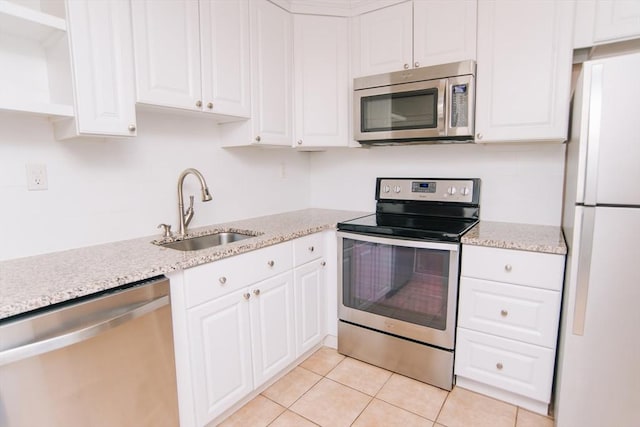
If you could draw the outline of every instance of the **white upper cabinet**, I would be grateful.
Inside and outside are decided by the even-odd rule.
[[[253,70],[252,95],[252,104],[253,134],[255,142],[268,145],[283,145],[290,146],[293,139],[292,135],[293,127],[292,118],[293,114],[292,103],[292,58],[291,15],[285,10],[266,0],[251,0],[251,52],[252,58],[251,65]]]
[[[476,142],[549,141],[561,142],[566,140],[569,114],[574,2],[562,0],[550,1],[531,1],[487,0],[478,2],[477,68],[476,91]]]
[[[164,1],[132,0],[132,8],[136,65],[137,99],[139,103],[214,113],[220,122],[250,117],[249,56],[249,19],[248,0],[229,1],[225,0],[170,0]]]
[[[136,132],[136,123],[133,55],[131,41],[131,24],[128,3],[118,0],[97,1],[83,0],[67,1],[68,26],[75,99],[75,119],[58,120],[54,125],[56,137],[62,139],[85,135],[134,136]]]
[[[354,76],[373,75],[412,67],[413,53],[413,20],[412,16],[413,10],[412,2],[405,2],[382,9],[366,13],[354,19]]]
[[[293,146],[293,97],[292,18],[291,14],[268,0],[251,0],[249,4],[250,24],[251,92],[251,119],[243,122],[229,123],[220,126],[222,145],[226,147],[255,145],[262,146]]]
[[[137,99],[139,103],[161,106],[198,110],[202,109],[198,2],[191,0],[154,1],[150,0],[132,0],[131,5],[132,9],[133,29],[136,65]]]
[[[348,111],[349,99],[348,43],[344,42],[348,39],[347,18],[309,15],[294,15],[294,67],[295,111],[295,146],[302,149],[311,149],[315,147],[348,146]]]
[[[574,41],[574,48],[582,48],[600,44],[626,40],[640,37],[640,1],[636,0],[582,0],[577,2]]]
[[[353,22],[354,38],[354,76],[363,76],[464,60],[475,59],[476,31],[476,14],[477,2],[473,0],[428,1],[418,0],[402,3],[370,12],[354,18]]]
[[[250,117],[250,74],[249,21],[248,0],[200,0],[200,24],[202,59],[202,92],[204,111],[246,118]]]
[[[476,34],[477,0],[433,0],[423,1],[414,1],[413,7],[414,27],[413,25],[414,66],[428,66],[471,59],[476,59]]]

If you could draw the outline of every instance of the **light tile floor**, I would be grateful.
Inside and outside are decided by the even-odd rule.
[[[552,419],[500,401],[456,387],[450,392],[408,378],[339,354],[335,349],[323,347],[258,396],[221,423],[220,427],[305,427],[309,426],[344,427],[504,427],[554,427]]]

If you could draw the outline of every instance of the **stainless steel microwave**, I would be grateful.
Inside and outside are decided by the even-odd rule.
[[[434,66],[418,68],[354,79],[354,139],[365,145],[379,145],[450,142],[473,142],[475,102],[475,61],[463,61]]]

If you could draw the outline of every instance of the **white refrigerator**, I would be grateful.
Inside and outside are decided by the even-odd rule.
[[[569,248],[566,272],[555,388],[554,408],[557,427],[640,427],[640,52],[585,62],[577,84],[573,107],[572,131],[567,150],[563,221],[563,228]]]

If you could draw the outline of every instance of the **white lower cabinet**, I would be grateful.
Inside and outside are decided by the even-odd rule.
[[[249,311],[249,303],[243,298],[247,290],[243,289],[189,310],[188,317],[189,352],[191,356],[191,375],[196,423],[186,425],[204,425],[234,403],[253,390],[251,338]]]
[[[293,362],[296,356],[295,351],[293,277],[292,272],[288,272],[249,287],[243,297],[249,301],[251,325],[251,336],[254,388],[258,387]]]
[[[320,343],[326,335],[326,322],[325,318],[326,310],[326,296],[324,266],[327,264],[323,259],[318,259],[296,268],[294,272],[295,294],[296,318],[296,356],[300,356]]]
[[[463,245],[455,365],[456,385],[463,387],[521,406],[536,412],[546,414],[550,400],[553,377],[561,301],[561,292],[564,269],[564,255],[559,255],[475,246]]]
[[[316,233],[290,241],[170,274],[177,379],[181,426],[203,426],[216,421],[240,401],[278,375],[293,367],[296,359],[317,347],[326,336],[326,293],[323,233]]]

